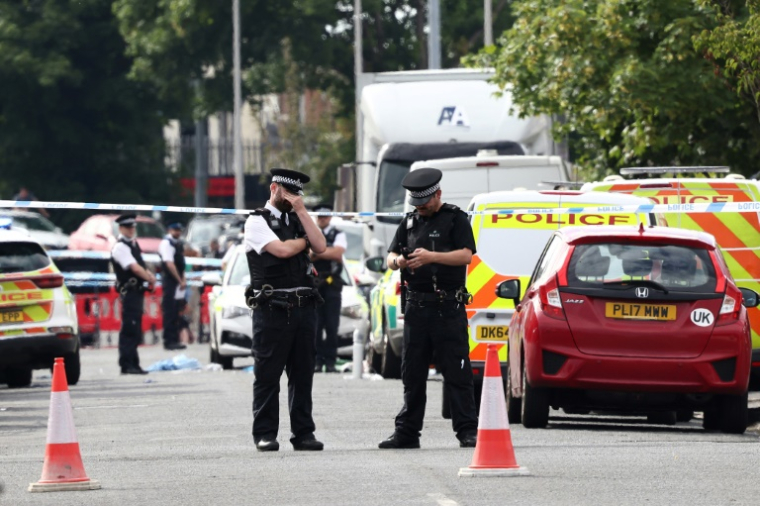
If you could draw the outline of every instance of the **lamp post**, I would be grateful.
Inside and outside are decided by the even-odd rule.
[[[242,100],[241,83],[240,29],[240,4],[239,0],[233,0],[233,79],[234,101],[233,126],[233,164],[235,180],[235,209],[241,209],[245,208],[245,191],[242,158],[241,125],[241,104]]]

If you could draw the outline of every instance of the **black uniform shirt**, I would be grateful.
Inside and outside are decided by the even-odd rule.
[[[476,251],[475,240],[467,213],[460,210],[455,210],[446,245],[446,251],[453,251],[465,248],[469,249],[474,255]],[[438,289],[449,291],[464,286],[467,266],[447,266],[440,264],[431,264],[435,269]],[[411,289],[420,291],[433,292],[432,273],[425,265],[419,273],[406,276]],[[408,243],[405,239],[407,235],[407,219],[405,218],[399,226],[388,251],[401,254],[401,246]],[[429,221],[435,221],[451,211],[440,210],[430,218],[417,215],[415,226],[419,226]],[[435,251],[442,251],[437,246]],[[408,248],[413,249],[410,243]]]

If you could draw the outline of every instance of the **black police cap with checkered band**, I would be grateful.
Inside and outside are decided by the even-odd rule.
[[[442,177],[442,171],[432,168],[422,168],[417,170],[409,172],[402,182],[402,186],[409,191],[409,204],[413,206],[421,206],[428,202],[433,195],[440,189],[439,183]]]
[[[269,170],[272,175],[272,182],[279,184],[285,188],[288,192],[299,195],[303,195],[303,186],[310,181],[310,176],[294,170],[281,168],[273,168]]]

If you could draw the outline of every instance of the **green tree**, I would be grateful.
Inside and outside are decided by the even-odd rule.
[[[0,0],[0,162],[0,171],[8,189],[14,190],[24,184],[43,200],[141,202],[148,200],[164,201],[166,197],[167,177],[163,168],[163,148],[161,129],[165,119],[160,112],[160,104],[150,86],[127,78],[132,63],[124,54],[125,46],[109,4],[98,0]],[[77,223],[59,215],[64,226],[70,228]]]
[[[741,103],[714,70],[713,63],[694,47],[695,37],[718,26],[719,21],[711,10],[690,0],[518,0],[511,5],[517,22],[499,38],[498,48],[487,48],[466,61],[471,65],[496,67],[495,82],[503,89],[509,89],[522,115],[552,114],[563,120],[556,123],[556,136],[570,136],[571,148],[579,165],[597,175],[628,165],[700,165],[727,164],[746,174],[755,167],[760,156],[759,126],[751,111]]]

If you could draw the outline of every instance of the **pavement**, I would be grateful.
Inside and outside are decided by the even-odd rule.
[[[143,376],[119,376],[116,349],[82,350],[83,375],[79,384],[70,388],[77,434],[87,475],[101,482],[101,491],[30,494],[25,488],[40,477],[45,450],[51,379],[49,371],[36,371],[32,388],[13,390],[0,387],[0,479],[4,485],[0,505],[133,505],[235,505],[239,504],[294,505],[418,505],[422,506],[493,505],[645,505],[757,505],[758,489],[754,479],[760,466],[760,435],[754,431],[740,436],[704,432],[698,420],[671,427],[648,425],[643,418],[553,415],[547,430],[528,430],[517,424],[510,429],[518,463],[531,471],[529,477],[474,479],[457,477],[458,470],[471,464],[474,450],[459,448],[449,421],[440,417],[441,381],[434,377],[429,381],[427,412],[421,450],[377,450],[377,443],[392,433],[394,417],[402,403],[402,384],[395,380],[352,379],[343,374],[317,374],[314,383],[314,414],[318,438],[326,444],[324,453],[294,452],[289,442],[285,377],[281,386],[280,452],[257,453],[251,440],[251,374],[243,369],[253,361],[236,359],[233,371],[166,371]],[[179,355],[155,346],[141,347],[142,366]],[[191,345],[184,354],[207,365],[208,345]]]

